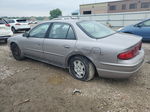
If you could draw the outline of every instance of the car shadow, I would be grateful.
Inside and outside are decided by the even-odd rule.
[[[133,81],[135,76],[130,77],[126,79],[117,79],[107,78],[99,77],[98,73],[96,73],[94,78],[93,79],[93,80],[88,81],[88,83],[92,82],[90,83],[96,83],[94,82],[99,83],[103,84],[101,83],[107,84],[105,83],[112,85],[116,86],[116,85],[120,84],[118,85],[122,85],[126,86],[131,84],[135,82]],[[25,61],[30,62],[34,62],[35,64],[39,64],[46,67],[50,67],[51,69],[60,70],[60,72],[65,72],[66,74],[66,79],[68,74],[69,74],[69,70],[67,69],[66,69],[56,66],[42,62],[29,58],[25,58],[24,62]]]

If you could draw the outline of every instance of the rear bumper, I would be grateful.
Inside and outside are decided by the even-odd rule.
[[[10,35],[8,36],[0,36],[0,40],[6,40],[12,36]]]
[[[139,62],[137,62],[133,64],[119,64],[101,63],[101,68],[97,68],[97,71],[100,77],[111,78],[128,78],[133,75],[137,74],[140,69],[144,63],[144,51],[142,51],[140,55],[140,57],[138,61]]]
[[[26,26],[19,25],[21,26],[15,26],[15,29],[18,31],[20,31],[23,30],[21,31],[26,30],[30,30],[31,29],[30,25]]]
[[[30,30],[30,28],[18,28],[20,29],[15,29],[18,31]]]

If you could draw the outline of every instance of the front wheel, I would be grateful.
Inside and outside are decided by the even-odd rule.
[[[21,60],[25,58],[21,55],[21,51],[17,44],[12,44],[11,47],[12,54],[13,56],[16,60]]]
[[[86,58],[81,56],[76,56],[72,58],[71,59],[69,63],[69,71],[72,76],[77,79],[83,81],[88,81],[92,79],[93,79],[95,72],[95,68],[93,64]]]

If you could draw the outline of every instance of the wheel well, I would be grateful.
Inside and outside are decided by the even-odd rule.
[[[77,55],[73,55],[68,58],[67,62],[67,66],[69,66],[69,63],[71,59],[72,58],[76,56],[80,56],[85,58],[90,61],[93,65],[97,73],[97,70],[94,63],[87,57],[83,55],[79,54],[75,54]]]
[[[14,42],[11,42],[10,45],[11,48],[13,44],[14,44],[18,45]]]
[[[14,26],[12,26],[11,29],[14,28],[16,30]]]

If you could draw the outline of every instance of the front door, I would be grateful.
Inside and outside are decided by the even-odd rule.
[[[32,57],[39,58],[43,58],[43,44],[45,36],[50,25],[50,23],[43,23],[45,24],[41,24],[36,27],[30,31],[29,35],[26,37],[24,37],[24,38],[21,42],[22,47],[25,55]]]

